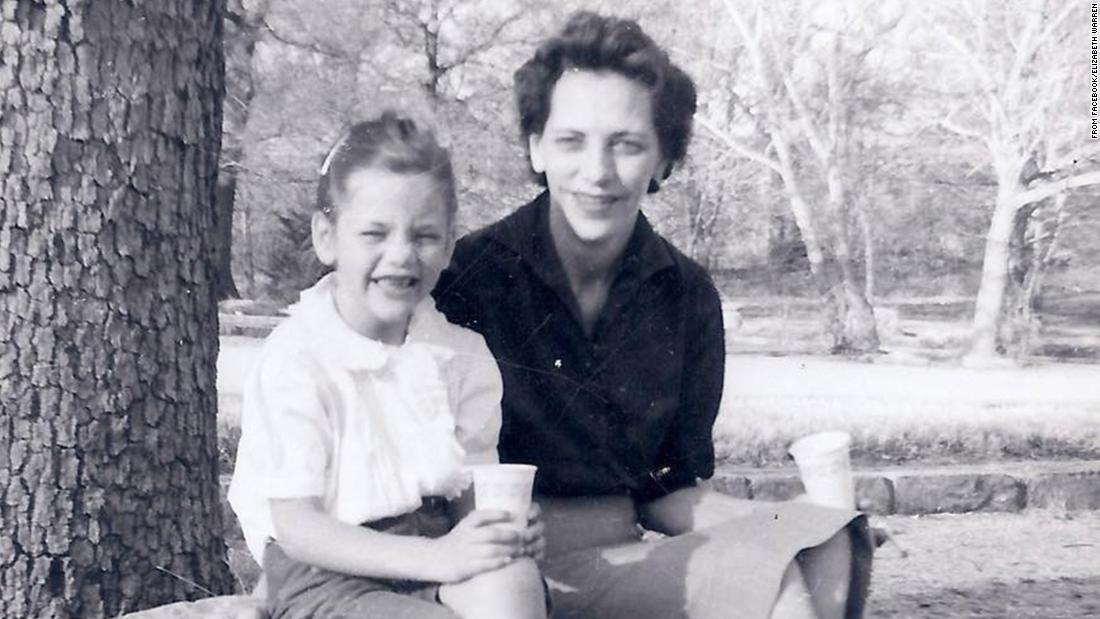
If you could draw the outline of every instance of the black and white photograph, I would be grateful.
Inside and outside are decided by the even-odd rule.
[[[1072,619],[1100,616],[1100,2],[1048,0],[0,0],[0,619]]]

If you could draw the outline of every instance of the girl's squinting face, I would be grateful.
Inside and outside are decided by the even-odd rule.
[[[343,319],[360,334],[390,344],[403,343],[410,317],[415,307],[433,288],[449,261],[453,245],[452,224],[445,199],[436,180],[424,174],[402,174],[370,168],[357,170],[347,178],[342,200],[332,215],[314,214],[313,239],[316,252],[322,262],[334,268],[336,306]]]
[[[549,115],[542,133],[530,136],[529,143],[532,168],[546,175],[553,211],[579,239],[590,242],[628,236],[634,225],[642,197],[646,192],[651,179],[658,180],[666,165],[661,155],[654,123],[652,93],[645,85],[614,72],[578,70],[564,72],[552,90]]]

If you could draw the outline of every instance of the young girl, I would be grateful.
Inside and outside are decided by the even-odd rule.
[[[375,121],[357,124],[335,145],[322,166],[311,235],[317,256],[333,270],[307,291],[265,343],[262,358],[245,387],[241,442],[228,498],[241,523],[250,551],[263,564],[272,618],[478,617],[512,619],[545,618],[544,588],[534,559],[543,553],[542,526],[536,520],[523,531],[510,526],[507,512],[470,511],[456,500],[465,485],[463,464],[496,461],[496,443],[500,425],[501,378],[481,335],[446,322],[427,295],[450,259],[454,239],[455,187],[449,158],[430,133],[389,112]]]

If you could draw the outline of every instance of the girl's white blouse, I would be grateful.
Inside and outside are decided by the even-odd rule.
[[[229,497],[253,556],[260,562],[266,540],[276,537],[267,500],[319,496],[326,512],[351,525],[414,511],[421,505],[421,496],[456,496],[467,483],[461,471],[464,464],[498,461],[496,449],[501,420],[502,381],[495,361],[480,334],[447,322],[428,297],[415,309],[405,344],[394,348],[361,335],[346,325],[335,309],[330,275],[302,293],[300,301],[290,308],[290,316],[273,331],[244,387],[240,440]]]

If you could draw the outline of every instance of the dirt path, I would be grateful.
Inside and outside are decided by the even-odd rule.
[[[868,618],[925,619],[951,617],[1073,619],[1100,616],[1100,512],[1062,512],[1032,511],[1019,514],[977,514],[879,518],[874,522],[889,525],[909,553],[905,558],[892,543],[882,548],[876,556]]]
[[[871,595],[865,619],[938,619],[961,618],[996,619],[1073,619],[1100,617],[1100,512],[1063,513],[1032,510],[1021,514],[978,514],[913,517],[877,517],[872,521],[876,526],[887,525],[907,551],[906,557],[891,543],[876,552]],[[230,562],[247,589],[259,575],[240,540],[231,541]]]

